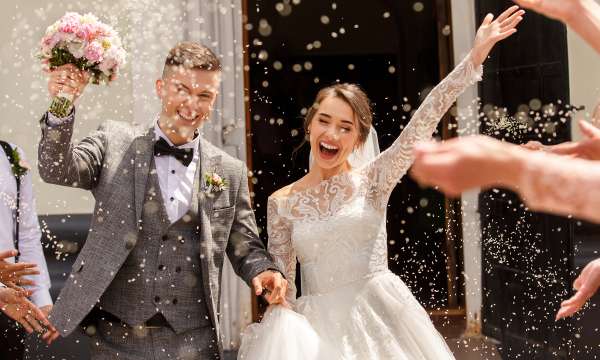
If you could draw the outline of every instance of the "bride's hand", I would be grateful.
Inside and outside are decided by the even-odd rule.
[[[505,11],[494,20],[494,14],[488,14],[484,19],[482,24],[477,31],[473,48],[471,52],[472,61],[475,66],[481,65],[485,60],[496,43],[509,37],[517,31],[516,27],[522,20],[525,12],[515,5]]]

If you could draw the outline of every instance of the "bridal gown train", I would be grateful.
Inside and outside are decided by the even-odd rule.
[[[286,297],[294,311],[278,306],[270,307],[261,323],[252,325],[244,333],[238,358],[243,360],[320,359],[423,359],[438,360],[454,358],[442,337],[433,326],[427,313],[414,297],[402,280],[388,269],[386,222],[385,212],[390,193],[412,163],[414,144],[431,138],[439,120],[465,89],[481,79],[482,67],[475,68],[468,56],[437,86],[432,90],[393,145],[368,164],[325,180],[315,187],[285,195],[272,194],[268,202],[268,250],[290,283]],[[302,296],[297,299],[294,283],[297,259],[301,267]]]

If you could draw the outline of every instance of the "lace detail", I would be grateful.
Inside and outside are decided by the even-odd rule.
[[[528,205],[534,210],[550,212],[566,215],[572,215],[596,222],[600,221],[600,189],[598,182],[600,178],[600,168],[595,162],[542,153],[532,153],[527,156],[526,166],[520,178],[519,191]]]
[[[277,200],[273,197],[269,197],[268,202],[267,216],[268,218],[267,230],[268,234],[268,251],[272,257],[274,262],[279,269],[283,271],[284,275],[288,281],[288,289],[286,295],[286,299],[291,306],[295,303],[297,290],[295,285],[296,267],[296,253],[291,243],[291,235],[289,222],[279,214]]]
[[[432,90],[415,113],[410,121],[393,144],[363,169],[365,176],[368,180],[368,192],[367,196],[373,207],[382,211],[386,208],[389,195],[399,180],[403,177],[414,161],[413,151],[415,144],[430,139],[440,120],[464,90],[473,84],[482,79],[483,66],[479,66],[476,70],[468,55],[445,79]]]
[[[413,148],[416,143],[430,138],[440,119],[465,89],[481,78],[482,67],[475,69],[468,56],[437,86],[430,93],[393,145],[364,167],[336,175],[314,187],[284,196],[272,195],[268,202],[268,228],[269,240],[268,249],[290,283],[287,298],[292,304],[295,299],[296,291],[294,286],[297,258],[302,269],[303,292],[310,295],[323,294],[366,277],[371,274],[387,270],[387,237],[385,223],[385,209],[391,191],[413,162]]]

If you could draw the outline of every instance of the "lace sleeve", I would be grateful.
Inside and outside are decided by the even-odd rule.
[[[278,268],[282,270],[288,282],[288,289],[286,295],[286,299],[290,305],[294,305],[296,298],[296,288],[295,284],[296,268],[296,253],[292,245],[291,238],[291,232],[288,221],[280,214],[277,201],[273,196],[268,199],[267,221],[268,241],[268,250]]]
[[[600,223],[600,164],[596,162],[543,153],[528,154],[525,167],[521,174],[518,189],[526,204],[533,210],[549,212],[564,215],[569,215]]]
[[[464,90],[476,82],[482,79],[482,66],[475,68],[468,55],[447,77],[430,92],[400,135],[390,147],[383,152],[369,164],[365,168],[371,191],[375,195],[372,200],[376,200],[375,208],[381,209],[385,207],[389,196],[395,185],[404,175],[412,164],[414,159],[413,152],[414,145],[419,142],[430,139],[441,118]]]

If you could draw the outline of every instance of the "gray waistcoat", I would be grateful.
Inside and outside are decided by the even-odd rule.
[[[162,313],[174,330],[178,333],[188,330],[210,325],[202,284],[202,277],[199,254],[200,246],[200,225],[198,221],[197,202],[193,201],[187,214],[171,225],[166,212],[155,168],[153,160],[148,180],[142,218],[142,228],[134,248],[108,288],[99,301],[99,306],[128,324],[133,326],[142,324],[157,313]]]

